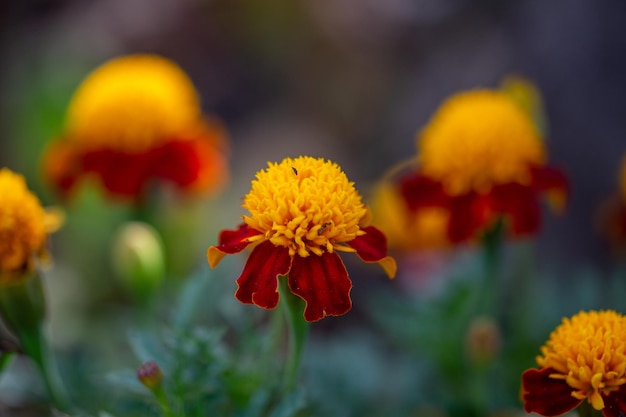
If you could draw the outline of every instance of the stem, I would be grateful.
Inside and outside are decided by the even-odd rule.
[[[175,415],[172,411],[166,394],[162,386],[160,385],[152,390],[153,394],[162,410],[165,417],[175,417]]]
[[[50,399],[59,411],[69,411],[71,407],[56,366],[53,355],[50,350],[43,332],[43,326],[46,310],[46,302],[41,277],[36,273],[31,276],[25,277],[21,282],[0,288],[0,312],[7,326],[17,337],[24,353],[33,360],[39,370],[48,392]]]
[[[54,358],[49,349],[48,345],[41,329],[37,331],[29,334],[23,333],[20,338],[24,350],[37,366],[39,370],[51,400],[58,410],[63,411],[69,411],[71,407],[67,395],[56,366]]]
[[[299,372],[303,349],[308,335],[309,323],[304,320],[303,313],[305,305],[303,300],[292,293],[289,288],[287,276],[281,276],[279,279],[279,290],[282,300],[289,330],[289,348],[285,371],[284,389],[287,393],[295,388]]]
[[[479,309],[481,313],[492,315],[497,311],[496,305],[497,283],[497,278],[500,261],[504,225],[501,216],[484,234],[482,238],[482,243],[484,270],[483,289],[479,302]]]

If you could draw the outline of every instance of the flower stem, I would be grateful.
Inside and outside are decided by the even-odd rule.
[[[496,298],[498,286],[497,278],[500,262],[503,232],[504,225],[501,216],[484,234],[482,238],[482,245],[484,268],[484,274],[482,295],[479,305],[480,313],[494,315],[497,313]]]
[[[295,388],[299,372],[303,349],[308,335],[309,323],[304,320],[303,313],[305,305],[303,300],[292,293],[288,286],[288,276],[281,276],[279,279],[279,290],[282,300],[282,304],[285,312],[289,331],[289,349],[286,363],[284,381],[284,388],[285,392],[291,391]]]
[[[0,312],[8,328],[17,336],[23,351],[36,365],[46,386],[50,399],[57,409],[66,412],[70,410],[70,403],[57,370],[55,362],[46,340],[43,330],[43,324],[45,317],[46,303],[41,278],[37,273],[15,284],[0,288]]]
[[[172,411],[165,391],[161,385],[160,385],[152,390],[153,394],[162,410],[164,417],[175,417],[175,415]]]

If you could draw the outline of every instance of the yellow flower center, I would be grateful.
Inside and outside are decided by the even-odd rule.
[[[243,217],[245,224],[263,234],[255,238],[270,240],[274,245],[288,247],[290,255],[306,257],[312,253],[320,256],[324,251],[333,252],[332,250],[355,251],[342,243],[348,242],[365,233],[360,230],[360,225],[366,218],[369,212],[362,202],[361,197],[338,165],[329,161],[308,157],[299,157],[295,159],[288,158],[279,163],[269,163],[267,169],[257,173],[249,193],[245,196],[243,206],[251,215]]]
[[[548,341],[541,349],[542,355],[536,359],[539,365],[544,368],[550,367],[556,371],[550,377],[565,380],[574,390],[572,394],[575,398],[588,400],[596,410],[603,410],[604,402],[602,397],[626,382],[626,318],[614,311],[600,311],[581,312],[569,319],[565,318],[562,323],[552,332]]]
[[[529,164],[545,164],[545,149],[541,138],[529,116],[505,94],[497,91],[483,90],[475,90],[453,96],[444,103],[418,137],[418,144],[421,169],[424,174],[442,182],[447,191],[454,196],[472,191],[486,192],[494,185],[512,182],[524,184],[529,182]]]
[[[0,172],[0,274],[4,275],[20,271],[28,266],[35,255],[42,250],[46,236],[46,215],[37,197],[28,190],[24,178],[4,167]]]
[[[67,128],[69,137],[90,148],[107,148],[130,152],[140,152],[192,127],[197,123],[201,114],[198,97],[192,83],[183,71],[175,64],[161,57],[149,55],[132,55],[111,60],[95,70],[85,79],[72,98],[67,115]]]

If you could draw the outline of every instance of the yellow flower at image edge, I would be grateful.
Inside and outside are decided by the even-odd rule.
[[[611,310],[599,311],[581,312],[571,318],[567,318],[552,332],[548,341],[541,349],[542,355],[536,359],[540,369],[529,369],[522,374],[522,396],[525,410],[544,416],[558,416],[572,410],[586,400],[596,410],[601,411],[605,417],[618,417],[626,415],[626,317]]]
[[[250,244],[254,247],[239,278],[236,296],[241,302],[254,304],[270,310],[279,303],[278,276],[287,274],[290,291],[307,302],[303,317],[308,321],[317,321],[328,315],[344,315],[351,307],[350,291],[352,284],[344,265],[337,252],[355,252],[364,262],[378,262],[391,278],[396,272],[395,260],[387,255],[386,238],[377,228],[365,225],[370,215],[359,194],[338,165],[320,158],[299,157],[294,159],[288,158],[279,163],[270,163],[267,169],[257,173],[251,189],[244,199],[243,207],[251,213],[243,218],[244,223],[235,230],[223,230],[219,237],[219,244],[208,249],[207,256],[210,267],[215,267],[225,255],[241,252]]]
[[[28,190],[24,177],[3,167],[0,171],[0,284],[6,284],[20,280],[33,270],[36,260],[47,257],[45,246],[47,234],[57,228],[59,221],[55,216],[46,213],[36,196]]]
[[[139,54],[120,57],[108,61],[89,74],[74,94],[68,109],[64,137],[51,142],[44,156],[43,167],[46,178],[64,195],[70,194],[84,177],[91,176],[97,178],[108,195],[129,199],[139,199],[151,181],[155,180],[168,182],[183,190],[204,192],[218,189],[226,179],[225,131],[217,120],[203,118],[197,93],[191,81],[178,65],[160,56]]]

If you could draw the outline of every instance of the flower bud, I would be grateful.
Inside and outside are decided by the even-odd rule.
[[[141,365],[137,370],[137,377],[140,382],[145,386],[151,390],[158,388],[161,384],[163,377],[162,371],[158,365],[155,361],[148,361]]]
[[[495,320],[490,317],[485,316],[475,318],[470,324],[466,334],[466,341],[465,345],[467,354],[471,361],[477,364],[486,364],[495,358],[499,353],[501,345],[501,335],[499,327]]]
[[[112,256],[113,266],[123,286],[135,299],[141,302],[147,302],[162,283],[165,273],[165,265],[163,245],[157,231],[148,224],[140,222],[128,222],[119,229],[113,239]]]

